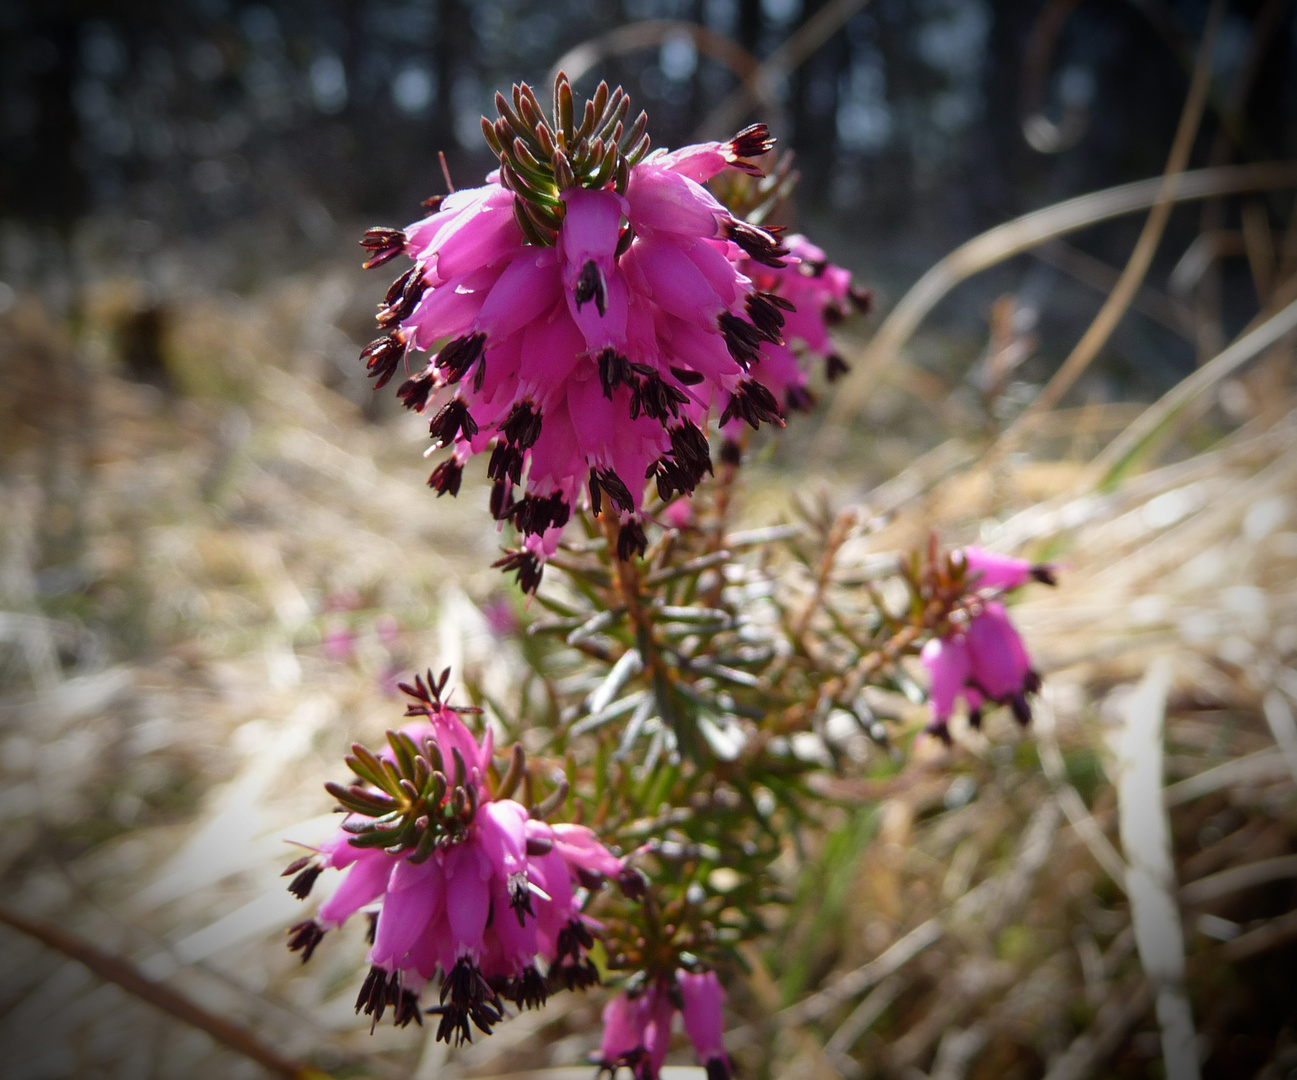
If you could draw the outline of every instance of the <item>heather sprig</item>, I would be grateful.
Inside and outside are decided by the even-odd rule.
[[[869,307],[869,296],[812,241],[769,224],[798,179],[787,155],[765,176],[757,163],[774,145],[761,124],[729,140],[650,152],[645,113],[628,125],[629,97],[602,84],[583,105],[560,74],[547,112],[526,84],[500,95],[482,131],[499,164],[482,185],[428,201],[422,221],[366,233],[367,267],[407,255],[413,264],[388,289],[377,316],[384,333],[361,353],[378,388],[407,366],[398,399],[427,418],[434,445],[448,450],[427,481],[438,494],[458,495],[468,460],[485,453],[491,515],[516,538],[497,561],[534,600],[521,650],[541,695],[521,694],[515,709],[492,701],[493,724],[516,742],[503,758],[479,708],[449,705],[448,672],[405,683],[407,721],[378,752],[352,745],[352,783],[327,785],[345,819],[333,838],[290,868],[292,893],[304,899],[327,869],[346,875],[315,916],[294,926],[289,945],[308,959],[328,930],[363,909],[373,914],[369,971],[356,1006],[376,1022],[390,1006],[399,1025],[438,1015],[437,1038],[460,1043],[556,992],[612,983],[598,1065],[657,1080],[677,1013],[710,1080],[728,1080],[723,988],[792,900],[776,867],[809,828],[826,828],[835,806],[821,780],[859,765],[843,748],[842,724],[895,755],[905,730],[874,715],[866,691],[874,687],[916,696],[915,672],[929,672],[930,734],[951,743],[950,721],[961,701],[974,728],[990,705],[1004,704],[1025,724],[1039,679],[1002,601],[1030,580],[1052,582],[1052,569],[973,548],[943,552],[937,541],[861,579],[841,568],[841,552],[869,528],[859,511],[803,513],[800,521],[742,533],[731,527],[747,433],[812,405],[811,370],[821,363],[828,383],[848,368],[833,346],[833,327]],[[460,674],[471,700],[487,701],[471,670]],[[717,469],[708,442],[713,429],[723,437]]]

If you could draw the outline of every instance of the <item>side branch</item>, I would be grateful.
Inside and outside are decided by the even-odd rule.
[[[284,1080],[328,1080],[327,1074],[282,1056],[247,1030],[201,1007],[174,989],[148,979],[129,961],[102,951],[82,938],[44,920],[23,914],[6,907],[0,907],[0,922],[81,964],[93,973],[203,1032],[237,1052],[257,1062]]]

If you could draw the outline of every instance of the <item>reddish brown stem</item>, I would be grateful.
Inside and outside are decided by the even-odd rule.
[[[247,1030],[206,1010],[172,988],[147,979],[130,961],[102,951],[82,938],[51,923],[4,907],[0,907],[0,922],[34,939],[83,965],[93,973],[201,1031],[286,1080],[328,1080],[327,1074],[282,1056]]]

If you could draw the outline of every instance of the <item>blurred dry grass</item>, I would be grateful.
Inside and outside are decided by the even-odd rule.
[[[480,485],[438,502],[423,486],[418,418],[363,412],[358,400],[347,282],[303,277],[253,299],[198,294],[153,312],[136,284],[113,280],[88,289],[72,333],[26,299],[0,318],[0,867],[8,905],[61,922],[296,1056],[341,1076],[485,1076],[577,1063],[597,1042],[598,995],[561,997],[475,1046],[448,1053],[415,1030],[370,1032],[350,1008],[365,948],[358,933],[334,935],[306,972],[282,947],[282,930],[302,912],[276,877],[289,855],[281,837],[315,838],[331,823],[321,788],[351,738],[374,739],[396,716],[392,675],[434,662],[474,670],[507,701],[519,662],[511,644],[494,639],[477,606],[503,587],[487,564],[496,542]],[[751,979],[732,995],[735,1057],[747,1077],[1160,1076],[1158,1030],[1125,896],[1113,737],[1128,722],[1132,690],[1159,657],[1171,663],[1163,748],[1189,994],[1209,1077],[1287,1076],[1296,1063],[1297,892],[1297,434],[1291,346],[1280,345],[1219,394],[1229,411],[1200,415],[1142,471],[1106,494],[1080,488],[1087,460],[1140,410],[1127,404],[1092,406],[1046,416],[1024,454],[981,465],[974,445],[955,437],[918,456],[916,440],[866,439],[823,485],[826,499],[866,510],[837,567],[840,590],[936,527],[948,542],[994,542],[1063,563],[1059,589],[1031,589],[1015,613],[1047,679],[1035,728],[1023,734],[1001,716],[948,752],[924,743],[899,760],[861,744],[855,773],[826,782],[837,803],[829,829],[786,867],[797,900],[775,946],[750,950]],[[254,1066],[30,941],[0,930],[0,1038],[8,1078],[259,1076]],[[766,524],[806,478],[792,459],[751,469],[743,489],[750,521]],[[923,707],[895,694],[870,701],[903,746],[923,723]],[[866,444],[910,465],[883,485],[860,485]],[[944,389],[898,368],[897,384],[945,401]]]

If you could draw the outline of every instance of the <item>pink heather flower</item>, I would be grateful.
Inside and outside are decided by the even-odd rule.
[[[438,1039],[470,1040],[473,1026],[486,1033],[503,1015],[502,998],[522,1007],[538,1007],[552,990],[588,986],[599,979],[587,952],[594,942],[578,888],[602,884],[603,876],[620,877],[625,866],[587,827],[534,821],[526,807],[508,797],[495,797],[487,778],[493,748],[489,731],[479,744],[457,714],[419,681],[419,691],[403,685],[405,692],[424,694],[410,711],[424,717],[389,737],[393,747],[374,757],[357,748],[354,769],[363,774],[366,760],[385,761],[405,777],[401,785],[329,788],[349,812],[339,831],[312,856],[293,865],[291,891],[304,898],[323,869],[344,870],[342,881],[314,918],[294,926],[289,946],[308,959],[328,928],[340,926],[358,911],[377,904],[369,957],[371,968],[356,1005],[377,1021],[391,1005],[398,1025],[422,1021],[421,990],[427,981],[440,978],[439,1004],[428,1011],[441,1016]],[[392,794],[418,790],[417,779],[439,783],[442,802],[403,813]],[[380,821],[390,803],[401,820],[384,827]],[[411,746],[422,756],[422,765],[412,760]]]
[[[1020,637],[1001,604],[987,601],[962,631],[929,641],[922,650],[920,660],[929,671],[930,683],[929,699],[932,716],[926,730],[949,742],[948,721],[958,698],[964,698],[973,727],[980,726],[981,710],[986,701],[1009,705],[1018,721],[1025,725],[1031,720],[1031,710],[1025,696],[1039,689],[1040,682]]]
[[[870,296],[853,286],[850,272],[828,262],[824,251],[799,234],[781,238],[790,256],[780,268],[751,259],[742,262],[743,272],[785,312],[782,333],[784,343],[763,342],[752,373],[787,410],[807,409],[811,405],[806,364],[807,358],[824,358],[827,378],[832,382],[848,370],[846,363],[833,350],[828,329],[847,316],[851,305],[867,311]],[[738,434],[741,426],[732,421],[724,430],[731,439]]]
[[[600,1070],[606,1070],[614,1076],[619,1068],[626,1067],[637,1077],[644,1077],[647,1073],[646,1031],[651,1017],[656,991],[655,985],[633,998],[625,993],[616,994],[606,1005],[602,1013],[603,1031],[600,1050]]]
[[[678,1002],[686,1030],[709,1080],[730,1080],[731,1067],[722,1042],[723,1022],[722,1007],[725,996],[715,972],[691,973],[680,970],[670,979],[658,976],[643,988],[619,994],[609,1001],[603,1012],[604,1028],[600,1051],[600,1068],[615,1075],[619,1068],[628,1068],[637,1080],[657,1080],[670,1046],[671,1027]]]
[[[731,1073],[729,1060],[724,1050],[722,1005],[725,999],[725,995],[714,970],[701,973],[680,972],[678,978],[682,1001],[682,1014],[686,1032],[693,1044],[699,1061],[706,1069],[708,1080],[729,1080]]]
[[[1021,639],[1001,603],[989,602],[969,623],[966,638],[971,667],[969,685],[990,701],[1010,704],[1015,717],[1024,725],[1030,721],[1032,713],[1024,695],[1039,690],[1040,682]]]
[[[531,90],[516,87],[513,105],[497,97],[501,120],[483,125],[502,163],[482,187],[458,191],[442,200],[434,213],[404,230],[372,229],[364,241],[374,266],[405,252],[415,263],[389,290],[378,319],[387,332],[361,353],[380,387],[414,351],[438,349],[399,389],[406,406],[429,415],[432,438],[451,451],[428,480],[438,494],[457,493],[466,461],[488,450],[492,515],[517,527],[524,543],[498,562],[532,592],[573,508],[580,503],[615,514],[621,524],[617,556],[627,558],[646,547],[641,518],[646,479],[654,478],[661,498],[688,492],[712,469],[706,434],[709,417],[783,425],[779,402],[754,373],[763,344],[782,348],[786,301],[767,297],[742,268],[750,261],[778,270],[787,251],[772,234],[734,218],[701,184],[723,168],[756,169],[747,159],[767,151],[772,142],[759,124],[726,143],[711,143],[645,156],[644,114],[624,136],[621,121],[629,107],[620,91],[598,91],[612,137],[601,142],[604,165],[585,164],[589,141],[564,136],[558,121],[516,119]]]
[[[972,546],[961,549],[960,554],[964,562],[967,585],[979,589],[993,589],[999,591],[1011,591],[1032,580],[1052,585],[1056,582],[1053,567],[1048,564],[1033,564],[1027,560],[1015,558],[988,551],[979,547]]]
[[[670,1045],[671,1026],[675,1011],[670,988],[661,978],[652,980],[649,986],[633,994],[622,992],[609,1002],[603,1013],[604,1031],[600,1052],[600,1067],[614,1076],[619,1068],[628,1068],[637,1080],[657,1080]]]

